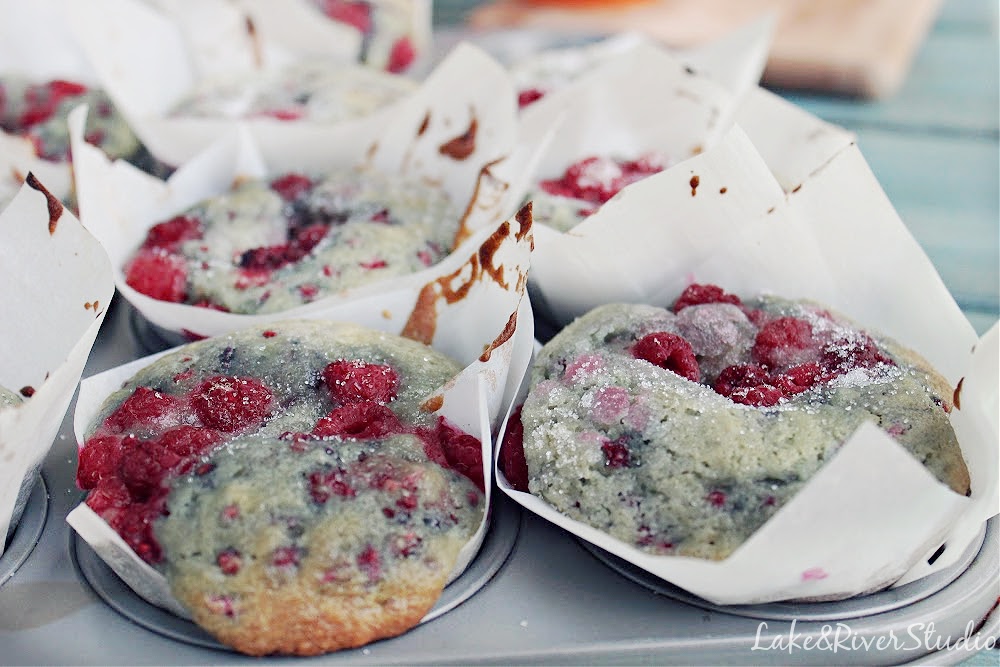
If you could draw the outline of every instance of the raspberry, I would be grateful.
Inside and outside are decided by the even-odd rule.
[[[402,425],[397,417],[388,407],[369,401],[348,404],[335,409],[321,419],[312,430],[313,434],[322,437],[336,437],[356,439],[369,439],[380,438],[404,431]]]
[[[347,471],[343,467],[330,470],[320,470],[312,472],[308,475],[309,493],[313,501],[318,504],[324,504],[334,495],[342,497],[356,497],[356,492],[346,480]]]
[[[129,448],[122,460],[120,477],[132,495],[133,499],[143,501],[150,499],[159,488],[163,480],[171,470],[181,462],[181,458],[161,447],[157,443],[150,441],[137,441],[137,446]]]
[[[242,566],[242,559],[241,554],[236,548],[227,548],[217,554],[216,563],[224,575],[231,576],[238,573]]]
[[[201,238],[203,233],[201,221],[195,217],[182,215],[157,224],[150,228],[142,245],[145,249],[160,248],[166,251],[176,251],[178,247],[183,241]]]
[[[181,417],[180,413],[183,403],[180,399],[172,395],[163,393],[147,387],[140,386],[113,412],[104,420],[103,427],[112,433],[123,433],[141,426],[147,429],[158,429],[178,423]]]
[[[108,435],[91,437],[78,452],[78,464],[76,480],[79,488],[85,490],[92,489],[98,486],[102,481],[116,478],[121,461],[126,445],[121,437]]]
[[[713,387],[716,392],[738,403],[760,407],[767,407],[777,404],[784,396],[782,390],[772,384],[771,378],[766,368],[757,365],[747,364],[740,364],[727,367],[720,373]]]
[[[444,468],[449,468],[449,463],[441,443],[437,435],[436,429],[430,428],[418,427],[415,431],[417,436],[422,440],[424,452],[428,459]]]
[[[389,55],[386,70],[391,73],[402,73],[412,64],[416,57],[416,50],[412,42],[407,36],[403,36],[394,42]]]
[[[868,335],[860,334],[852,338],[839,338],[824,345],[820,356],[823,367],[833,373],[845,373],[856,368],[870,368],[879,364],[896,365],[894,361],[880,351],[876,343]]]
[[[519,108],[523,108],[542,98],[546,94],[542,90],[535,88],[529,88],[518,92],[518,104]]]
[[[353,360],[337,360],[327,365],[322,372],[323,379],[330,391],[331,397],[336,403],[345,404],[368,401],[383,404],[388,403],[396,398],[399,382],[398,374],[388,365],[369,363]]]
[[[311,179],[304,175],[296,173],[289,173],[271,181],[270,187],[286,201],[292,201],[310,190],[313,186]]]
[[[469,434],[453,426],[443,417],[439,417],[437,428],[438,438],[450,468],[470,479],[481,491],[485,491],[485,482],[483,472],[482,446],[480,440]]]
[[[273,398],[272,391],[256,378],[214,376],[205,380],[196,387],[191,396],[192,406],[204,426],[226,432],[236,432],[262,423],[270,411]]]
[[[507,428],[500,450],[499,461],[500,468],[512,487],[519,491],[528,492],[528,469],[523,448],[523,423],[521,419],[521,411],[523,406],[518,406],[508,419]]]
[[[181,457],[192,457],[199,456],[221,441],[222,437],[218,431],[187,425],[183,425],[167,431],[160,435],[157,442],[168,451]]]
[[[302,555],[301,551],[298,547],[292,546],[284,546],[274,549],[271,555],[271,564],[276,567],[298,566]]]
[[[656,332],[643,337],[633,346],[632,351],[633,356],[675,373],[694,382],[699,382],[700,372],[697,360],[690,344],[683,337],[667,332]]]
[[[125,271],[127,284],[137,291],[158,300],[180,303],[184,301],[186,296],[187,272],[185,261],[182,257],[155,248],[140,251],[126,267]]]
[[[97,514],[104,517],[111,511],[123,510],[131,504],[131,497],[125,485],[118,478],[102,479],[100,485],[88,494],[85,502]]]
[[[673,312],[678,312],[688,306],[712,303],[727,303],[742,307],[742,301],[735,295],[727,293],[721,288],[712,284],[701,284],[693,283],[684,290],[673,305]]]
[[[289,108],[271,109],[260,112],[259,116],[273,118],[277,120],[286,121],[298,120],[304,116],[304,109],[293,107],[288,107]]]
[[[422,543],[422,538],[413,532],[408,532],[389,539],[393,555],[398,558],[407,558],[416,554]]]
[[[773,369],[804,363],[814,360],[818,347],[813,338],[812,327],[808,321],[793,317],[781,317],[765,324],[758,333],[750,357],[757,363]]]
[[[298,230],[289,246],[288,255],[289,261],[297,261],[309,254],[314,247],[325,237],[329,230],[328,226],[321,223],[314,223]]]
[[[326,0],[323,4],[323,12],[332,19],[355,27],[363,34],[367,35],[372,31],[370,9],[366,2],[344,0]]]
[[[786,395],[794,395],[807,390],[829,379],[828,375],[823,373],[819,364],[815,362],[809,362],[789,368],[773,378],[773,384]]]
[[[358,555],[356,560],[357,566],[367,577],[372,584],[381,578],[381,560],[378,552],[373,546],[369,545]]]
[[[717,490],[713,490],[707,494],[706,499],[713,507],[724,507],[726,502],[726,495],[724,492]]]
[[[630,451],[623,437],[613,441],[606,441],[600,446],[605,458],[605,466],[612,468],[619,468],[628,467],[630,463]]]
[[[290,244],[278,244],[280,245],[258,247],[247,250],[241,254],[237,263],[240,268],[255,271],[273,271],[291,263],[289,256],[291,248]]]

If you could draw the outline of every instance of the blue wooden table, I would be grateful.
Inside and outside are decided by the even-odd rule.
[[[1000,82],[1000,57],[997,34],[997,3],[993,0],[945,0],[937,20],[917,54],[903,88],[889,100],[869,101],[787,91],[777,91],[819,117],[856,132],[859,146],[896,209],[935,264],[945,283],[980,335],[996,322],[1000,311]],[[460,26],[477,2],[470,0],[435,0],[435,24],[440,27]]]

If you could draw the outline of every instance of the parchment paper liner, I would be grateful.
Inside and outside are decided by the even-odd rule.
[[[170,110],[202,80],[228,76],[244,76],[250,73],[272,71],[299,59],[322,59],[351,65],[362,44],[358,30],[327,18],[302,0],[283,0],[280,4],[261,0],[245,0],[236,4],[222,0],[202,0],[196,3],[161,0],[159,9],[138,0],[93,0],[87,3],[69,3],[66,10],[72,19],[74,32],[101,82],[143,142],[157,159],[176,167],[193,158],[234,121],[230,118],[169,117]],[[265,159],[271,160],[272,150],[280,151],[287,138],[297,139],[305,130],[328,125],[309,121],[284,121],[262,118],[246,120],[250,131],[260,143]],[[386,120],[391,106],[363,119],[335,124],[349,127],[369,121]]]
[[[762,75],[775,28],[775,18],[769,15],[754,21],[719,38],[694,48],[680,50],[672,49],[641,33],[629,32],[615,34],[600,40],[577,46],[549,48],[527,55],[515,53],[515,59],[510,66],[511,75],[519,92],[531,88],[541,88],[545,93],[545,105],[558,104],[559,92],[563,87],[580,78],[589,79],[602,66],[622,56],[632,58],[637,49],[640,60],[632,62],[639,65],[645,53],[665,53],[670,60],[682,63],[702,76],[712,80],[730,95],[738,99],[749,90],[756,87]],[[640,66],[653,68],[657,64],[655,60]],[[517,48],[517,35],[507,38]]]
[[[39,82],[55,79],[64,79],[91,85],[97,84],[96,77],[70,32],[57,0],[33,0],[29,3],[15,0],[0,0],[0,70],[0,75],[17,75]],[[63,162],[39,159],[30,140],[0,130],[0,208],[4,202],[4,191],[11,191],[11,197],[29,172],[33,173],[49,191],[62,200],[66,200],[71,192],[72,179],[69,165]]]
[[[466,365],[463,371],[439,390],[444,403],[436,412],[482,440],[487,509],[491,502],[492,468],[492,434],[510,405],[523,378],[531,356],[534,332],[530,301],[524,295],[531,243],[530,216],[521,223],[514,219],[507,224],[507,230],[462,259],[449,257],[455,275],[425,284],[395,289],[363,302],[358,301],[308,313],[308,318],[332,321],[348,321],[421,340]],[[143,598],[184,618],[188,615],[171,594],[165,578],[136,555],[112,528],[82,502],[67,516],[67,521],[114,571]],[[144,358],[88,378],[81,383],[74,420],[74,430],[79,444],[103,401],[137,371],[169,351]],[[488,515],[462,551],[451,578],[457,577],[478,553],[488,525]],[[468,285],[468,294],[450,304],[441,291],[444,286],[456,291]],[[386,316],[382,313],[401,313],[403,318]]]
[[[48,453],[74,393],[114,292],[110,262],[100,244],[31,173],[7,208],[0,211],[0,278],[5,286],[1,298],[4,315],[0,320],[0,342],[6,354],[0,355],[0,384],[14,392],[30,386],[35,394],[17,406],[0,411],[0,555],[4,547],[4,539],[23,510],[40,465]]]
[[[966,377],[952,420],[972,477],[971,497],[959,496],[940,484],[898,444],[872,424],[863,425],[804,489],[724,562],[650,556],[589,527],[562,517],[539,498],[512,490],[500,474],[499,487],[525,507],[618,556],[697,595],[719,604],[757,603],[790,599],[837,599],[875,590],[896,581],[902,583],[945,567],[961,554],[986,519],[997,513],[997,363],[982,363],[997,355],[996,328],[980,342],[930,262],[897,215],[858,149],[852,144],[832,157],[787,195],[742,129],[736,126],[717,146],[667,171],[632,185],[572,232],[549,246],[548,266],[561,266],[564,271],[539,276],[533,255],[533,276],[561,297],[562,313],[584,312],[595,304],[622,301],[669,306],[688,282],[711,282],[744,296],[765,292],[820,301],[851,317],[870,330],[884,332],[923,355],[953,386]],[[932,566],[925,562],[942,542],[948,547]]]
[[[266,162],[245,125],[237,125],[165,182],[141,172],[122,162],[110,163],[104,155],[80,139],[86,111],[77,108],[71,116],[77,190],[82,222],[104,243],[111,258],[119,291],[151,322],[169,331],[213,335],[262,321],[307,315],[336,304],[367,298],[386,291],[423,284],[450,271],[440,264],[418,273],[346,290],[302,306],[274,315],[242,315],[155,300],[130,288],[125,282],[122,266],[142,241],[148,228],[205,198],[226,191],[237,176],[266,176],[291,170],[321,173],[333,168],[367,164],[386,173],[397,173],[447,190],[459,211],[466,210],[463,228],[469,236],[455,253],[479,246],[518,207],[537,147],[525,146],[515,151],[516,111],[513,88],[504,69],[478,48],[460,43],[424,83],[418,91],[394,111],[391,126],[366,132],[314,128],[286,144]],[[438,149],[476,124],[473,151],[463,159],[454,159]]]

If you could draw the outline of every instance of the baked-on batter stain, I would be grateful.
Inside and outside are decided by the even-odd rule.
[[[474,284],[484,276],[488,276],[504,289],[510,289],[504,279],[504,266],[497,267],[493,265],[495,254],[504,242],[511,234],[510,222],[503,222],[466,262],[455,271],[424,285],[419,294],[414,307],[401,333],[402,336],[430,345],[436,331],[437,317],[437,301],[443,298],[447,304],[453,304],[467,297]]]
[[[49,216],[49,220],[48,227],[50,235],[54,234],[56,230],[58,222],[63,212],[63,205],[60,200],[49,192],[37,179],[33,173],[29,172],[25,180],[29,186],[43,193],[46,197]]]
[[[802,184],[800,184],[791,190],[791,193],[797,193],[802,188]]]
[[[248,36],[251,42],[255,66],[260,70],[263,66],[263,59],[262,48],[256,26],[251,16],[247,15],[245,18],[245,28]]]
[[[691,195],[692,197],[696,195],[696,191],[700,183],[700,177],[697,175],[693,175],[689,182],[691,189]]]
[[[504,328],[494,341],[490,344],[479,358],[481,362],[488,362],[493,351],[502,345],[512,337],[516,329],[517,315],[516,309],[509,318]]]
[[[724,186],[720,188],[719,193],[722,194],[726,194],[728,190],[728,188]]]
[[[960,400],[960,396],[964,380],[964,377],[961,377],[954,390],[953,395],[953,402],[954,408],[959,410],[961,409]]]
[[[421,289],[413,310],[401,332],[402,336],[422,343],[426,345],[431,345],[436,328],[436,321],[437,317],[436,308],[437,295],[436,290],[436,281],[427,284]]]
[[[36,391],[33,387],[29,386],[23,386],[19,391],[20,394],[25,397],[28,398],[32,397]]]
[[[533,223],[533,211],[532,202],[528,201],[515,215],[515,219],[519,224],[519,229],[515,234],[515,239],[519,241],[523,240],[531,231]],[[533,248],[533,237],[532,239],[532,250]]]
[[[441,154],[456,160],[462,160],[466,159],[475,151],[476,145],[476,136],[478,128],[478,121],[474,114],[468,127],[464,133],[446,142],[439,147],[439,151]]]
[[[423,411],[430,412],[436,412],[442,408],[444,401],[444,396],[439,394],[429,398],[420,406]]]
[[[422,121],[418,129],[417,133],[417,137],[422,136],[427,130],[429,126],[431,115],[430,111],[428,111]]]
[[[480,169],[472,195],[460,220],[459,227],[452,246],[453,251],[473,233],[468,226],[468,220],[479,198],[484,179],[492,179],[494,183],[501,183],[501,190],[504,191],[509,187],[508,183],[499,181],[492,173],[490,169],[504,160],[505,158],[501,157],[486,164]]]
[[[84,305],[85,310],[93,309],[95,313],[99,312],[99,308],[100,304],[98,300],[93,301],[95,302],[85,302]]]

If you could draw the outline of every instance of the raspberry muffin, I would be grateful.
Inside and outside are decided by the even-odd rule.
[[[91,110],[86,129],[86,140],[101,148],[110,158],[137,159],[141,151],[140,143],[104,92],[73,81],[55,80],[40,83],[13,76],[4,76],[0,81],[0,128],[9,133],[27,137],[33,142],[38,156],[43,159],[62,162],[69,160],[70,144],[66,115],[79,104],[88,104]]]
[[[439,597],[461,550],[482,523],[485,503],[480,442],[428,410],[424,401],[460,370],[455,362],[414,341],[354,326],[314,321],[285,321],[187,345],[165,355],[139,372],[104,403],[80,450],[77,484],[89,491],[86,502],[147,562],[164,574],[176,599],[189,610],[194,621],[228,645],[248,654],[319,654],[398,634],[418,623]]]
[[[248,75],[244,78],[211,79],[204,81],[172,110],[171,116],[252,118],[267,117],[283,120],[304,120],[320,123],[334,123],[362,117],[401,99],[417,87],[414,81],[357,65],[320,61],[296,62],[272,73]]]
[[[588,217],[625,187],[669,167],[671,163],[666,156],[651,151],[634,159],[626,159],[601,156],[587,157],[569,166],[559,178],[541,180],[528,197],[532,201],[534,220],[562,232],[568,231]]]
[[[292,173],[270,180],[246,179],[237,183],[230,192],[204,201],[150,229],[141,246],[125,266],[126,282],[137,291],[160,300],[210,307],[235,313],[260,314],[284,311],[345,289],[415,272],[437,263],[449,253],[460,225],[460,212],[444,191],[425,184],[375,172],[345,169],[317,177]]]
[[[725,559],[795,494],[865,419],[875,422],[953,491],[964,495],[970,489],[968,472],[949,420],[951,389],[920,357],[891,340],[869,332],[818,304],[767,296],[745,301],[712,285],[691,285],[669,310],[645,305],[614,304],[598,307],[570,324],[543,348],[534,367],[531,389],[506,440],[501,461],[511,484],[541,497],[559,511],[651,554]]]

